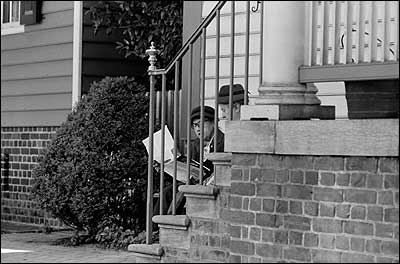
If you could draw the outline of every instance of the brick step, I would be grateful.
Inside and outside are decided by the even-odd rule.
[[[141,262],[146,263],[175,262],[178,260],[185,263],[189,258],[191,262],[207,263],[226,262],[229,256],[225,249],[228,248],[229,240],[225,235],[229,232],[227,224],[221,221],[220,214],[228,205],[228,200],[225,189],[230,189],[231,173],[231,153],[210,153],[210,159],[215,165],[215,181],[214,185],[202,186],[204,185],[185,185],[179,186],[179,191],[183,192],[186,198],[186,215],[159,215],[153,216],[152,221],[159,225],[159,244],[146,245],[142,244],[135,244],[129,245],[128,250],[134,253],[136,258],[137,263]]]
[[[177,189],[184,194],[186,198],[186,216],[191,217],[216,218],[219,217],[219,210],[217,198],[218,192],[218,188],[211,185],[207,186],[199,185],[182,185]]]
[[[133,253],[136,259],[135,263],[161,263],[161,256],[162,256],[164,252],[162,247],[158,244],[130,244],[128,247],[128,251]]]
[[[157,215],[152,217],[152,221],[157,224],[158,224],[159,228],[159,242],[162,247],[167,246],[179,249],[188,249],[190,246],[190,238],[188,228],[190,224],[189,218],[185,215]]]
[[[214,153],[210,153],[207,157],[210,161],[212,161],[215,166],[215,180],[214,184],[217,186],[230,187],[231,183],[231,165],[232,153],[230,152],[218,152]]]
[[[186,215],[191,218],[192,217],[211,218],[215,219],[220,217],[221,209],[226,207],[228,202],[225,195],[219,195],[219,193],[225,189],[229,189],[231,184],[231,165],[232,153],[222,152],[218,153],[210,153],[208,158],[214,163],[215,167],[214,183],[206,186],[200,185],[182,185],[177,189],[184,194],[186,198]]]

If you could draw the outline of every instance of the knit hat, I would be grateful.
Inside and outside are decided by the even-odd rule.
[[[238,103],[243,104],[244,102],[244,90],[242,85],[240,84],[234,84],[232,88],[232,102],[234,103]],[[225,85],[221,87],[221,88],[218,95],[218,104],[229,104],[229,91],[230,85]]]
[[[211,120],[215,119],[214,118],[215,111],[214,108],[213,108],[209,106],[204,106],[204,118],[206,118]],[[191,117],[191,123],[193,123],[193,120],[196,119],[200,119],[200,106],[198,106],[193,109],[192,108]]]

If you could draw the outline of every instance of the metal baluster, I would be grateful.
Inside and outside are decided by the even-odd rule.
[[[259,83],[261,87],[262,82],[263,66],[263,62],[262,64],[263,58],[263,38],[264,34],[263,30],[264,26],[263,24],[264,16],[264,1],[259,1],[261,2],[260,5],[261,6],[260,11],[260,48],[259,67]]]
[[[152,244],[152,222],[153,200],[153,148],[154,118],[154,111],[155,77],[152,73],[152,71],[156,70],[155,62],[157,61],[156,56],[160,52],[155,49],[154,42],[151,42],[151,46],[150,49],[146,50],[146,54],[150,56],[149,57],[150,67],[149,65],[148,70],[150,77],[150,92],[149,94],[150,98],[149,107],[149,147],[148,170],[148,177],[147,194],[146,227],[146,244]]]
[[[164,158],[165,152],[165,123],[166,121],[165,114],[166,96],[165,98],[166,92],[166,74],[162,74],[162,80],[161,101],[161,156],[160,177],[160,194],[159,198],[160,204],[160,215],[164,214],[163,213],[164,197],[164,189],[163,191],[164,183],[164,164],[165,156]]]
[[[173,99],[174,99],[173,94],[174,91],[172,90],[168,90],[167,93],[168,98],[167,111],[167,123],[170,130],[172,130],[172,134],[173,132],[173,102],[174,104]]]
[[[160,121],[161,109],[160,111],[161,105],[160,107],[161,101],[161,93],[160,91],[156,91],[156,103],[155,120],[155,125],[156,127],[160,125]]]
[[[217,144],[218,140],[217,136],[218,126],[218,103],[219,83],[219,67],[220,47],[220,11],[218,8],[216,11],[216,64],[215,71],[216,69],[215,92],[215,102],[214,131],[214,152],[217,152]]]
[[[232,96],[233,91],[234,73],[234,49],[235,29],[234,31],[235,23],[235,3],[233,0],[231,3],[231,50],[230,63],[231,61],[230,70],[230,77],[229,96],[229,107],[230,115],[229,120],[232,120],[233,114],[233,94]]]
[[[186,163],[187,171],[187,180],[186,184],[188,185],[190,180],[190,170],[191,162],[190,164],[191,158],[190,160],[191,153],[190,149],[191,135],[191,123],[192,93],[192,74],[193,54],[193,44],[191,43],[189,47],[189,67],[188,72],[189,70],[188,83],[188,87],[187,108],[187,147],[187,165]]]
[[[249,44],[250,24],[250,1],[246,1],[246,26],[245,45],[245,70],[244,89],[244,105],[247,105],[248,103],[248,89],[249,69]]]
[[[199,156],[200,170],[200,175],[199,183],[202,184],[203,182],[203,162],[204,152],[203,154],[204,146],[204,108],[205,86],[205,70],[206,48],[206,28],[202,28],[202,48],[201,69],[201,77],[202,77],[200,89],[200,148],[199,146],[200,151]]]
[[[179,90],[179,61],[178,59],[175,63],[175,82],[174,103],[174,165],[173,186],[173,197],[172,204],[173,202],[172,210],[172,214],[176,216],[176,190],[177,184],[176,180],[177,174],[177,160],[178,144],[179,138],[178,133],[179,127],[178,106],[179,102],[178,98]]]

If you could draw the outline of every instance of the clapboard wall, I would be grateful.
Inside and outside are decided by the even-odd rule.
[[[39,24],[25,25],[25,32],[16,34],[1,36],[1,126],[50,126],[59,125],[71,110],[72,77],[73,9],[74,5],[72,1],[43,1],[42,12],[43,19]]]

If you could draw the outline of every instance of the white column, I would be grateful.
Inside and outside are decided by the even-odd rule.
[[[254,105],[243,105],[241,108],[241,120],[257,119],[260,120],[282,120],[299,119],[322,118],[331,118],[334,113],[334,108],[330,107],[329,109],[321,106],[321,102],[316,95],[318,90],[315,85],[311,83],[306,85],[298,83],[298,68],[309,60],[305,60],[305,56],[309,56],[310,48],[310,19],[311,2],[303,1],[264,1],[263,45],[262,64],[262,81],[258,91],[258,95],[253,97]]]
[[[74,1],[74,11],[73,34],[73,62],[72,85],[72,107],[75,107],[80,100],[81,96],[81,85],[82,63],[82,41],[83,19],[83,1]]]
[[[262,61],[263,59],[262,85],[258,88],[259,96],[255,101],[255,104],[269,105],[284,104],[296,104],[319,105],[320,101],[315,94],[317,90],[315,86],[311,85],[307,87],[298,82],[298,69],[304,62],[304,54],[306,46],[306,7],[306,1],[264,1],[264,43]]]

